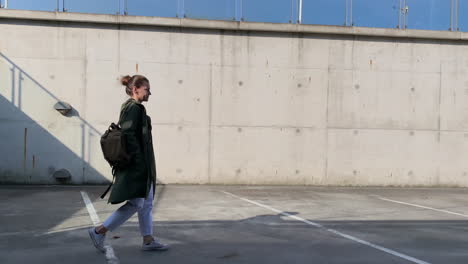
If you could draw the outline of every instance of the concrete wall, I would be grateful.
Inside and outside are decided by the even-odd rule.
[[[117,121],[120,104],[127,98],[118,81],[122,74],[145,74],[151,81],[153,95],[146,106],[153,123],[158,179],[164,183],[337,185],[422,186],[468,186],[468,54],[467,35],[459,32],[446,32],[229,22],[0,10],[0,116],[0,182],[31,183],[56,183],[52,173],[60,169],[71,171],[71,183],[104,183],[111,178],[110,169],[102,157],[98,138],[111,121]],[[74,106],[73,114],[66,118],[52,108],[60,99]]]

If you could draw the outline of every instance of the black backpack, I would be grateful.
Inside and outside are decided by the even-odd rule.
[[[112,123],[106,131],[101,137],[100,142],[104,157],[113,169],[116,168],[123,168],[127,166],[130,162],[130,156],[127,152],[125,135],[123,134],[120,126],[114,123]]]
[[[120,126],[114,123],[112,123],[102,136],[100,142],[104,157],[109,164],[112,168],[112,172],[113,178],[110,184],[106,190],[101,196],[101,199],[103,199],[113,184],[114,179],[115,175],[115,170],[118,168],[124,168],[129,165],[131,160],[131,156],[127,152],[125,135],[123,134]]]

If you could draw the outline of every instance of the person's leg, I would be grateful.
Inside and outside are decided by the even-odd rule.
[[[126,221],[134,214],[143,207],[144,202],[144,198],[136,198],[128,201],[122,206],[114,212],[111,216],[106,219],[102,225],[96,228],[96,232],[102,234],[106,233],[108,230],[113,231],[121,225]]]
[[[113,231],[131,217],[132,215],[143,207],[144,199],[142,198],[137,198],[128,201],[111,215],[103,224],[97,227],[93,227],[88,230],[89,235],[95,247],[102,252],[106,252],[105,251],[104,245],[106,232],[109,230]]]
[[[153,239],[153,221],[152,217],[153,199],[153,187],[152,185],[149,192],[148,197],[144,200],[142,208],[138,211],[138,215],[140,232],[143,238],[143,242],[146,244],[150,243]]]
[[[153,238],[153,225],[152,220],[153,198],[153,185],[150,190],[149,194],[147,198],[144,202],[143,207],[138,212],[140,232],[143,237],[143,244],[142,249],[146,251],[163,251],[169,249],[169,245],[161,243],[157,239]]]

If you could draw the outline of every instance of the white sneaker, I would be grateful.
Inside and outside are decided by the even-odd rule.
[[[88,229],[88,231],[89,235],[95,247],[100,251],[104,253],[105,253],[104,243],[105,239],[105,234],[97,234],[94,227],[92,227]]]
[[[164,251],[169,249],[170,247],[169,245],[161,243],[158,240],[154,239],[151,243],[147,244],[144,244],[143,242],[142,249],[142,250],[147,251]]]

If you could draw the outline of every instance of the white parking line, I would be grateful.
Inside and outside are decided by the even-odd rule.
[[[81,191],[81,194],[84,201],[89,214],[94,226],[96,226],[100,224],[100,220],[90,199],[88,195],[85,191]],[[112,246],[106,243],[104,247],[106,252],[105,253],[106,260],[108,264],[118,264],[119,260],[116,256],[112,247]]]
[[[263,204],[241,197],[225,191],[220,191],[223,193],[239,199],[258,206],[280,214],[287,217],[300,221],[318,228],[320,228],[345,238],[353,241],[373,248],[401,258],[405,259],[414,263],[421,264],[431,264],[428,262],[426,262],[404,254],[395,251],[378,245],[376,245],[358,238],[343,233],[333,229],[329,229],[320,224],[316,223],[310,221],[294,215],[289,214],[285,212]]]
[[[376,197],[381,200],[382,200],[395,203],[411,206],[425,209],[430,210],[441,212],[454,215],[460,216],[466,218],[468,218],[468,215],[454,212],[442,209],[440,209],[424,206],[410,203],[394,200],[379,196],[374,196]]]

